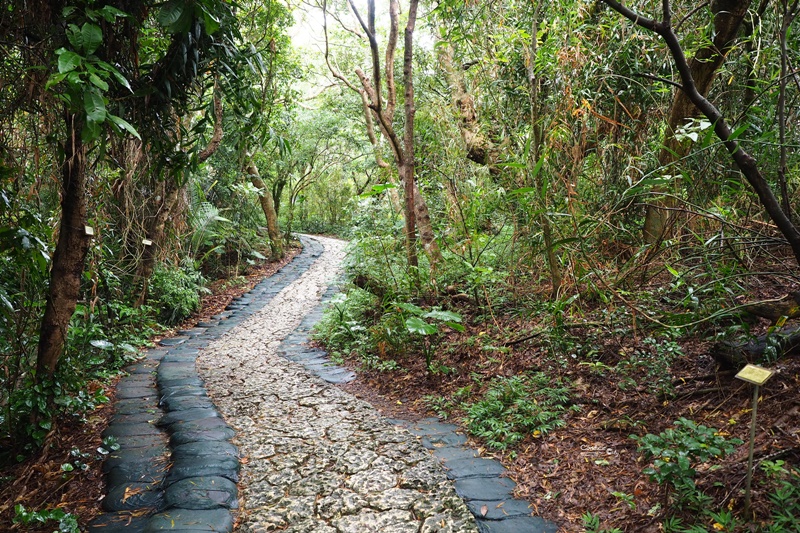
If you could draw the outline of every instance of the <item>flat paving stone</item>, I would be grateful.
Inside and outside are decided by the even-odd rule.
[[[146,413],[151,413],[159,412],[159,411],[155,395],[153,398],[145,398],[123,399],[117,401],[114,405],[115,414],[124,415],[136,415]]]
[[[157,434],[133,435],[115,435],[116,443],[123,449],[147,447],[164,446],[167,440],[165,435],[162,432]]]
[[[183,479],[204,476],[217,476],[226,478],[234,482],[239,482],[240,465],[238,457],[226,456],[219,457],[197,457],[179,458],[173,461],[171,465],[165,481],[167,485]]]
[[[558,525],[538,517],[512,517],[498,521],[480,521],[479,526],[480,533],[558,533]]]
[[[192,395],[173,395],[161,397],[160,406],[168,411],[186,411],[196,409],[215,409],[214,403],[206,396]]]
[[[434,448],[431,450],[434,456],[445,463],[446,466],[448,462],[453,460],[468,459],[474,458],[479,456],[477,450],[462,447],[446,447]]]
[[[135,448],[115,451],[110,453],[106,458],[103,464],[103,471],[107,472],[115,467],[123,465],[139,463],[156,463],[160,462],[167,463],[168,450],[166,446],[155,446],[148,448]]]
[[[218,416],[208,416],[210,417],[199,418],[192,420],[181,419],[169,424],[168,431],[173,434],[183,431],[193,431],[216,430],[230,427],[228,425],[223,419]]]
[[[87,526],[87,533],[143,533],[149,521],[149,517],[145,516],[138,516],[128,511],[123,512],[106,513],[99,516],[92,520]]]
[[[213,407],[186,409],[188,410],[175,411],[169,412],[163,415],[159,420],[157,424],[161,427],[171,427],[176,424],[185,424],[194,421],[209,418],[219,418],[219,414],[217,410]]]
[[[167,506],[174,508],[204,510],[223,508],[228,509],[238,509],[238,491],[235,483],[223,477],[211,476],[186,478],[173,483],[164,491],[164,499]]]
[[[511,517],[527,516],[530,517],[533,512],[528,502],[512,499],[499,501],[479,500],[473,500],[466,502],[471,512],[482,520],[504,520]]]
[[[196,442],[188,443],[177,446],[172,449],[172,457],[174,461],[186,457],[200,458],[209,456],[216,457],[239,457],[239,451],[237,447],[229,442],[221,441],[208,441],[206,442]]]
[[[507,478],[467,478],[454,481],[454,485],[457,494],[466,500],[503,500],[512,499],[511,495],[515,487],[515,483],[511,480]]]
[[[158,435],[163,432],[155,426],[155,421],[153,417],[150,413],[145,413],[140,416],[138,415],[115,416],[112,422],[101,434],[103,438],[110,436],[121,437],[147,435]]]
[[[146,483],[132,483],[134,482],[113,486],[110,488],[107,495],[103,500],[102,506],[105,511],[135,511],[148,508],[155,510],[159,509],[162,505],[164,500],[164,493],[160,486]]]
[[[150,485],[161,483],[164,479],[164,475],[169,464],[165,455],[160,462],[156,461],[149,463],[122,463],[108,471],[106,475],[106,482],[108,487],[112,487],[128,483],[144,483]]]
[[[227,509],[204,510],[178,509],[171,509],[152,516],[142,531],[146,533],[155,533],[165,531],[177,532],[212,533],[225,533],[233,531],[233,517]]]
[[[150,398],[157,396],[158,392],[154,385],[149,387],[137,386],[129,386],[117,387],[117,399]]]
[[[460,479],[474,477],[490,477],[499,476],[507,472],[500,462],[492,459],[478,458],[465,458],[461,459],[454,459],[447,462],[445,466],[449,478],[454,479]]]
[[[187,341],[189,337],[181,336],[174,337],[161,339],[158,343],[159,345],[168,347],[177,346]]]
[[[174,447],[183,444],[194,442],[217,441],[225,441],[234,437],[235,433],[231,428],[227,427],[221,427],[223,428],[205,430],[183,431],[173,432],[170,438],[170,445]]]

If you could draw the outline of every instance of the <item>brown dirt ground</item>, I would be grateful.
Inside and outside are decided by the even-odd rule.
[[[37,525],[13,524],[16,504],[22,504],[28,511],[59,508],[76,515],[82,528],[97,515],[103,512],[101,506],[105,491],[105,482],[101,469],[102,461],[95,450],[102,445],[100,434],[107,426],[112,415],[116,381],[107,384],[91,383],[92,390],[103,387],[110,401],[82,417],[63,418],[56,423],[52,432],[48,435],[41,454],[16,465],[0,470],[0,531],[25,531],[31,533],[50,533],[59,526],[53,522]],[[289,248],[283,261],[254,266],[234,284],[221,279],[210,284],[211,294],[203,296],[200,311],[189,319],[172,330],[153,338],[152,342],[175,335],[178,330],[192,328],[197,322],[206,320],[223,310],[233,298],[246,292],[264,278],[274,274],[276,270],[287,263],[299,252],[299,248]],[[75,460],[70,452],[74,449],[91,454],[84,462],[87,470],[75,470],[67,475],[62,472],[61,465]]]
[[[385,372],[363,371],[345,389],[375,405],[389,417],[412,419],[434,415],[425,396],[450,398],[460,388],[472,384],[472,397],[483,391],[491,376],[509,376],[528,371],[541,371],[573,382],[573,400],[581,409],[567,414],[565,426],[540,437],[527,436],[511,453],[493,453],[478,439],[471,443],[485,455],[499,458],[517,484],[516,496],[530,501],[537,514],[558,523],[562,532],[584,531],[581,515],[590,511],[598,516],[603,527],[618,527],[627,532],[661,532],[660,515],[649,516],[647,511],[663,501],[663,492],[641,472],[645,465],[630,435],[658,434],[682,416],[718,430],[724,435],[748,442],[753,387],[733,377],[734,372],[719,371],[710,353],[709,331],[680,341],[684,356],[676,358],[669,369],[674,393],[666,397],[647,390],[648,378],[641,367],[626,375],[614,369],[620,360],[653,348],[644,342],[647,324],[629,320],[624,328],[603,326],[602,308],[580,310],[580,316],[563,320],[595,324],[571,327],[564,333],[577,342],[594,337],[597,351],[591,361],[600,361],[605,367],[586,364],[587,358],[567,357],[554,361],[543,334],[511,345],[510,352],[488,351],[483,346],[497,346],[553,326],[551,315],[518,318],[504,315],[499,305],[488,319],[482,319],[463,333],[449,332],[440,342],[436,360],[454,371],[447,373],[428,374],[421,354],[386,354],[404,367],[387,380]],[[785,460],[787,465],[800,466],[800,356],[790,356],[771,366],[779,372],[762,388],[755,445],[755,459]],[[723,508],[738,512],[743,504],[742,490],[747,468],[747,445],[741,445],[734,454],[722,460],[719,468],[698,466],[697,484]],[[797,288],[761,279],[752,279],[748,295],[752,301],[779,297]],[[753,483],[753,507],[756,523],[766,521],[771,506],[760,470],[756,468]],[[440,302],[439,306],[460,312],[468,324],[475,324],[475,311],[462,297]],[[752,325],[753,334],[764,333],[770,323],[762,318]],[[456,407],[447,420],[464,426],[463,412]],[[622,380],[632,376],[637,384],[622,388]],[[613,493],[632,495],[630,505]],[[475,374],[484,378],[482,386],[475,386]],[[356,369],[359,362],[349,359],[346,364]]]

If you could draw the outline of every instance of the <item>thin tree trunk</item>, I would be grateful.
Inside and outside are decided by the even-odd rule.
[[[531,30],[531,42],[528,52],[527,68],[530,96],[529,100],[533,137],[526,165],[526,169],[530,174],[538,163],[544,136],[541,124],[537,124],[539,108],[539,91],[540,83],[535,70],[537,50],[538,21],[539,13],[539,3],[537,5]],[[539,222],[542,232],[545,248],[544,252],[551,278],[551,297],[555,299],[558,295],[563,281],[561,267],[555,254],[552,227],[546,213],[547,198],[545,196],[542,200],[544,211],[538,215]],[[538,190],[543,190],[540,176],[541,172],[532,178],[532,185]]]
[[[278,260],[284,258],[284,251],[276,212],[271,193],[264,183],[255,164],[251,160],[246,167],[246,172],[251,182],[259,191],[259,200],[267,222],[267,230],[270,241],[271,257],[272,260]]]
[[[150,244],[143,243],[143,249],[136,278],[142,282],[142,287],[134,307],[139,307],[145,303],[149,293],[149,281],[154,271],[161,246],[165,239],[167,222],[173,217],[176,206],[185,186],[178,186],[174,180],[167,178],[163,186],[162,200],[154,216],[150,220],[146,232],[147,240]]]
[[[81,278],[90,241],[85,232],[87,217],[86,188],[86,147],[81,140],[82,122],[76,115],[69,114],[66,119],[68,138],[64,147],[64,159],[61,170],[62,180],[61,219],[57,244],[53,255],[51,272],[45,310],[41,323],[37,359],[37,382],[53,375],[65,345],[69,323],[75,310],[80,293]]]

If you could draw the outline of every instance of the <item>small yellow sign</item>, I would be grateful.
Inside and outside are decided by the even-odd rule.
[[[87,225],[85,226],[84,227],[84,231],[86,236],[93,236],[95,235],[93,227]]]
[[[760,386],[767,382],[775,373],[775,371],[758,366],[757,365],[747,364],[743,369],[736,374],[735,378]]]

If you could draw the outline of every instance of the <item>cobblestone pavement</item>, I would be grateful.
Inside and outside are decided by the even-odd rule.
[[[313,309],[338,270],[343,254],[343,242],[320,238],[327,251],[298,280],[275,296],[269,305],[203,349],[196,363],[209,395],[237,434],[234,441],[243,456],[240,531],[256,533],[277,530],[326,533],[365,532],[477,532],[475,522],[463,501],[457,495],[439,463],[408,432],[382,419],[372,406],[309,374],[304,368],[275,354],[282,339],[298,326],[304,315]]]

